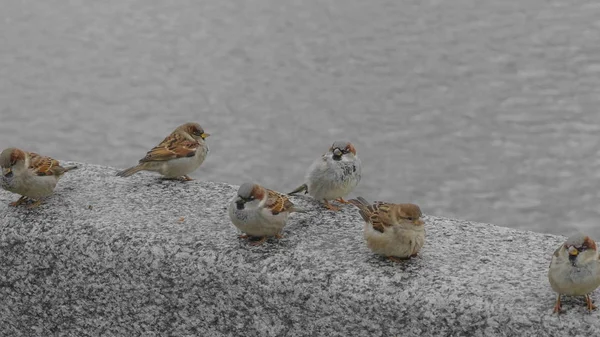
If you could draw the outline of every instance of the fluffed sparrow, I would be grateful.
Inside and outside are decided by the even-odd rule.
[[[192,180],[188,174],[198,169],[205,159],[209,152],[209,147],[205,140],[210,134],[204,132],[203,128],[197,123],[185,123],[177,128],[158,145],[148,152],[145,157],[140,160],[138,165],[127,169],[117,173],[117,176],[127,177],[143,170],[157,172],[162,175],[167,179],[172,179],[177,178],[187,181]]]
[[[359,208],[359,213],[365,222],[364,227],[364,238],[366,239],[367,245],[374,253],[385,256],[395,261],[416,256],[424,244],[425,238],[424,222],[421,218],[422,214],[418,205],[408,203],[404,204],[396,204],[378,201],[370,205],[362,196],[357,198],[349,200],[349,202]]]
[[[342,198],[349,194],[357,185],[361,178],[361,162],[357,155],[354,147],[349,141],[335,141],[326,153],[316,160],[313,163],[309,168],[305,177],[306,183],[300,186],[293,191],[289,193],[290,195],[304,191],[317,200],[322,200],[328,209],[336,211],[340,208],[329,203],[329,200],[335,200],[341,203],[348,203]]]
[[[17,206],[25,202],[30,199],[35,201],[28,208],[36,207],[40,205],[43,198],[52,194],[57,183],[64,173],[78,167],[76,166],[62,167],[57,160],[31,152],[27,152],[16,148],[6,148],[0,155],[0,165],[2,168],[2,176],[0,179],[0,184],[3,189],[22,195],[17,201],[10,203],[11,206]]]
[[[254,183],[244,183],[239,188],[236,195],[231,201],[228,209],[230,218],[233,224],[241,231],[246,234],[239,237],[244,238],[261,238],[253,244],[262,244],[268,237],[273,236],[280,238],[280,234],[287,221],[289,214],[293,212],[304,212],[304,210],[296,207],[286,196],[272,190],[263,187]]]
[[[554,309],[554,313],[560,313],[561,309],[561,295],[576,296],[584,296],[586,301],[586,306],[590,311],[596,308],[593,304],[590,295],[600,284],[600,262],[596,244],[589,236],[582,234],[575,234],[568,238],[554,253],[549,267],[548,278],[552,288],[557,293],[557,297]]]

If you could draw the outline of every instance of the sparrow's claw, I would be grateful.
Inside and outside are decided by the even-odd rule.
[[[282,239],[283,237],[283,235],[279,233],[280,234],[276,234],[275,237],[278,239]]]
[[[248,239],[249,237],[249,236],[245,234],[242,234],[238,236],[238,238],[243,239]]]
[[[334,200],[336,201],[343,204],[349,204],[349,202],[345,200],[341,197]]]
[[[585,296],[586,300],[586,305],[589,311],[592,311],[596,309],[597,308],[593,303],[589,295],[589,294]]]
[[[21,196],[17,201],[9,203],[10,206],[16,206],[14,207],[18,206],[23,203],[27,201],[27,197],[23,196]]]
[[[41,205],[42,201],[41,199],[39,200],[38,200],[31,204],[27,206],[27,209],[32,209],[37,207]]]
[[[181,177],[181,181],[191,181],[194,179],[188,176],[189,175],[185,175]]]
[[[324,198],[324,203],[325,207],[329,209],[330,210],[335,211],[339,211],[341,207],[335,206],[331,204],[325,199]]]
[[[556,313],[560,314],[561,312],[561,308],[560,295],[558,295],[557,298],[556,303],[554,307],[553,313]],[[587,297],[586,298],[587,300]]]

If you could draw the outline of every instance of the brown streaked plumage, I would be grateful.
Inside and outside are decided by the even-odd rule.
[[[182,136],[176,134],[171,137],[168,137],[155,147],[148,152],[144,158],[140,159],[140,163],[156,161],[167,161],[173,159],[188,157],[194,157],[196,150],[200,145],[197,141],[192,141],[182,138]]]
[[[72,169],[76,168],[76,166],[66,167],[62,167],[58,161],[50,157],[37,154],[38,153],[29,152],[30,163],[29,167],[33,170],[36,175],[40,176],[44,176],[55,175],[59,176]]]
[[[424,223],[421,219],[422,213],[418,205],[409,203],[399,204],[377,201],[371,204],[365,198],[359,197],[348,201],[359,209],[359,213],[365,222],[365,226],[364,235],[367,242],[367,246],[375,253],[386,256],[393,260],[402,259],[406,259],[417,255],[424,243],[425,236],[425,232],[423,227]]]
[[[274,216],[282,212],[295,212],[295,205],[290,201],[288,197],[280,193],[270,189],[264,187],[258,184],[254,184],[250,193],[256,200],[262,200],[266,194],[268,195],[267,202],[266,200],[265,208],[269,209]]]
[[[42,199],[52,193],[58,181],[64,173],[77,168],[77,166],[62,167],[57,160],[50,157],[40,155],[36,153],[24,151],[16,148],[10,148],[4,150],[0,155],[0,165],[2,168],[2,186],[5,190],[22,195],[17,201],[10,203],[11,206],[17,206],[31,199],[36,201],[27,207],[30,208],[36,207],[41,204]]]
[[[286,223],[290,213],[295,212],[304,212],[303,209],[296,208],[294,204],[283,194],[254,183],[244,183],[239,188],[236,195],[231,201],[229,205],[229,215],[232,222],[240,231],[244,233],[240,238],[261,238],[257,241],[253,241],[253,244],[261,244],[269,237],[274,236],[280,239],[280,234]]]
[[[128,177],[140,171],[144,170],[157,172],[168,178],[180,178],[183,180],[193,180],[187,175],[200,166],[208,153],[208,146],[204,141],[210,134],[206,133],[198,123],[185,123],[177,128],[156,146],[146,153],[145,157],[139,160],[138,165],[119,172],[118,171],[117,176]]]
[[[421,209],[417,205],[408,203],[402,204],[395,204],[379,201],[375,201],[373,204],[369,204],[363,197],[359,197],[356,199],[349,200],[350,203],[358,207],[361,216],[366,222],[371,222],[374,229],[382,233],[384,232],[385,227],[391,227],[396,222],[401,219],[411,221],[419,220],[422,215]]]
[[[295,209],[295,205],[290,201],[288,197],[282,194],[272,190],[266,189],[268,193],[267,207],[271,209],[271,211],[274,215],[278,214],[282,212],[293,212]]]

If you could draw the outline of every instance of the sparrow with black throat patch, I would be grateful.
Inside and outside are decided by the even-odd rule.
[[[326,208],[335,211],[341,210],[338,206],[330,204],[328,200],[333,200],[345,204],[348,202],[342,198],[347,196],[357,185],[360,181],[361,177],[361,162],[357,155],[354,147],[349,141],[335,141],[326,153],[313,162],[306,174],[305,183],[288,194],[291,195],[304,191],[316,199],[323,202]]]

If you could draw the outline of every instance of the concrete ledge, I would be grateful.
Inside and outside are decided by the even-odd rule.
[[[0,191],[0,336],[302,336],[408,336],[425,335],[448,336],[555,336],[597,335],[600,331],[600,311],[586,313],[582,297],[564,301],[567,313],[559,317],[551,314],[555,298],[546,277],[551,254],[564,238],[482,224],[430,216],[426,217],[427,239],[420,257],[402,264],[391,263],[370,253],[362,239],[362,219],[351,206],[336,214],[318,209],[292,217],[282,239],[253,248],[239,239],[226,214],[226,204],[238,187],[225,184],[197,181],[187,183],[160,181],[150,174],[139,174],[127,179],[115,177],[117,169],[83,164],[81,168],[66,175],[51,198],[41,207],[32,211],[7,206],[18,196]],[[310,207],[308,199],[295,198],[302,207]],[[597,290],[593,296],[598,304],[600,296]]]

